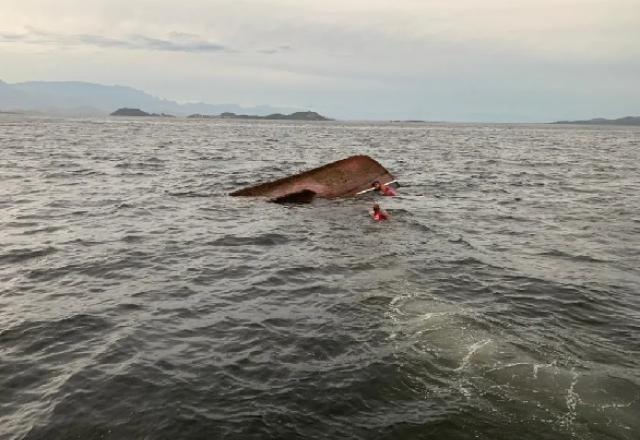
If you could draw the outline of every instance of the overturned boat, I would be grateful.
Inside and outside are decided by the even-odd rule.
[[[394,182],[395,178],[381,165],[369,156],[363,155],[353,156],[307,171],[270,182],[263,183],[232,192],[231,196],[267,197],[271,201],[279,203],[309,203],[315,198],[329,198],[352,197],[372,189],[373,182],[377,181],[383,184]]]

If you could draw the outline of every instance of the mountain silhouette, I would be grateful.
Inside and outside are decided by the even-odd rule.
[[[0,80],[0,111],[38,112],[56,114],[85,115],[107,115],[115,109],[124,107],[135,108],[144,108],[147,112],[158,113],[168,113],[181,116],[197,113],[206,114],[218,114],[226,112],[247,113],[263,116],[275,113],[282,113],[293,112],[300,109],[275,107],[267,105],[244,107],[234,104],[182,103],[156,97],[142,91],[130,87],[115,85],[105,85],[87,82],[69,81],[33,81],[9,84]]]

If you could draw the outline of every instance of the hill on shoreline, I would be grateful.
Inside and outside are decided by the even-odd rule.
[[[163,113],[157,114],[159,113],[148,113],[139,109],[135,108],[121,108],[111,113],[110,112],[110,116],[119,116],[142,117],[167,117],[171,118],[175,116],[169,114]]]
[[[553,122],[553,124],[564,124],[587,125],[609,125],[640,126],[640,116],[627,116],[622,118],[614,119],[596,118],[588,120],[565,121],[561,121]]]
[[[277,113],[264,116],[239,114],[229,112],[225,112],[218,115],[211,115],[193,114],[186,117],[193,119],[235,119],[268,120],[288,120],[311,121],[331,121],[332,119],[327,118],[315,112],[309,111],[303,112],[296,112],[289,114],[285,114]],[[149,113],[137,108],[128,108],[124,107],[110,113],[110,116],[141,117],[164,117],[173,118],[173,115],[162,113]]]
[[[256,115],[238,114],[231,112],[224,112],[219,115],[207,115],[197,114],[189,115],[188,118],[201,119],[207,119],[211,118],[220,119],[252,119],[275,120],[292,120],[315,121],[330,121],[333,120],[312,111],[304,111],[302,112],[296,112],[289,114],[276,113],[263,116]]]

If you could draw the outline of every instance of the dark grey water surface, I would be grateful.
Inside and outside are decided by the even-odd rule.
[[[302,438],[423,439],[639,439],[640,426],[640,128],[204,121],[147,119],[57,120],[3,115],[0,124],[0,439],[287,439]],[[366,212],[376,198],[316,202],[310,206],[281,206],[224,194],[256,181],[278,177],[358,153],[370,154],[399,177],[401,197],[381,201],[393,216],[388,224],[373,224]]]

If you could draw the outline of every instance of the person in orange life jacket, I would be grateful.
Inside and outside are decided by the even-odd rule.
[[[384,211],[380,208],[379,204],[375,203],[373,206],[372,216],[375,221],[379,222],[388,220],[390,217],[388,213]]]
[[[382,184],[378,181],[374,181],[371,186],[379,193],[384,196],[396,196],[397,194],[394,188],[388,185],[384,184]]]

